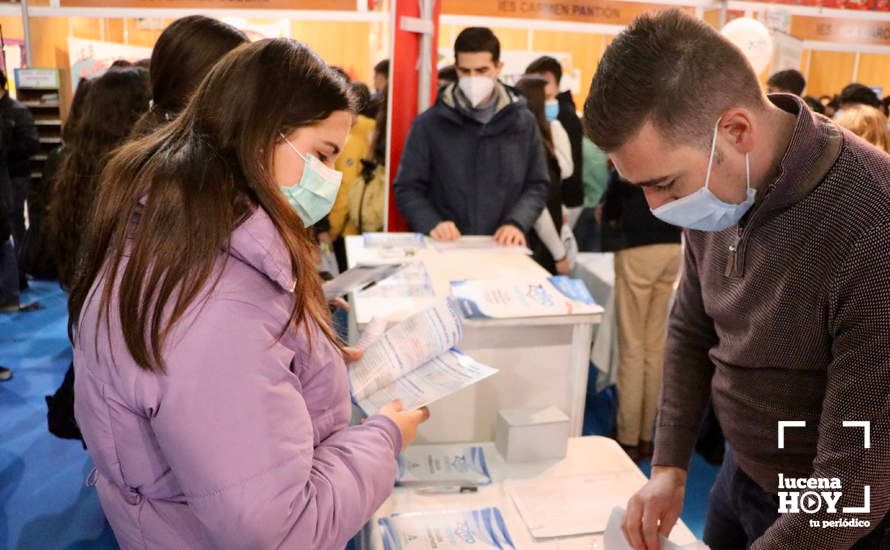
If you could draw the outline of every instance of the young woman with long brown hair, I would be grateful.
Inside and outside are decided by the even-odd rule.
[[[212,69],[184,110],[166,126],[121,148],[107,167],[82,270],[72,290],[69,321],[75,347],[76,415],[96,467],[94,480],[104,509],[122,548],[342,548],[392,491],[396,457],[428,413],[424,410],[404,413],[395,402],[358,426],[348,427],[351,409],[343,352],[330,327],[330,316],[313,263],[313,245],[305,229],[328,212],[340,179],[331,168],[349,132],[353,107],[346,83],[307,48],[286,38],[246,44],[229,53]]]

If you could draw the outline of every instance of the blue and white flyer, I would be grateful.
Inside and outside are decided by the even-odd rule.
[[[463,316],[468,319],[489,318],[520,318],[595,313],[602,311],[595,303],[583,281],[562,276],[555,276],[548,279],[522,282],[507,282],[500,280],[471,280],[451,282],[452,295],[457,299]]]
[[[497,507],[476,510],[465,511],[395,514],[387,518],[380,518],[378,522],[385,550],[423,550],[484,549],[491,548],[505,550],[516,550],[500,511]]]
[[[491,484],[491,479],[483,449],[479,446],[445,444],[443,445],[418,445],[409,447],[398,457],[398,471],[396,481],[396,485],[451,485],[476,486]]]

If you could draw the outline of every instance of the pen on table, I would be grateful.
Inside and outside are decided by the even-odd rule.
[[[377,283],[377,281],[371,281],[371,282],[362,287],[361,287],[360,291],[363,291],[368,289],[376,285]]]
[[[417,489],[416,493],[424,495],[453,494],[475,493],[479,490],[477,486],[444,485],[443,485],[439,486],[422,487]]]

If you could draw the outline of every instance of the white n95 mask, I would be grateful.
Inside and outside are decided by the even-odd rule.
[[[495,82],[493,78],[482,76],[470,76],[459,78],[459,86],[464,95],[469,99],[473,107],[475,108],[489,97],[494,89]]]

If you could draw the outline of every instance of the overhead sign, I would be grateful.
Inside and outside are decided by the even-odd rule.
[[[844,19],[802,16],[795,16],[792,21],[791,28],[791,34],[798,38],[806,40],[838,42],[860,44],[890,45],[890,21],[878,21],[862,19]]]
[[[60,0],[60,6],[65,7],[136,8],[183,9],[276,9],[299,10],[355,10],[357,4],[355,0]]]
[[[443,0],[442,12],[451,15],[474,15],[478,16],[552,20],[604,24],[627,25],[641,14],[666,9],[665,5],[628,2],[617,2],[608,0],[594,3],[584,0]]]

